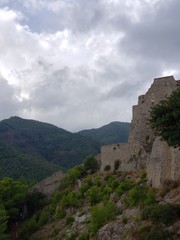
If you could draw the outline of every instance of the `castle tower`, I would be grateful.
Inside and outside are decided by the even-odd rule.
[[[152,106],[158,103],[166,97],[170,95],[173,91],[177,89],[178,82],[175,80],[173,76],[167,76],[169,77],[156,78],[151,86],[145,95],[139,96],[138,103],[138,105],[134,106],[133,107],[133,115],[130,134],[129,133],[129,138],[128,142],[131,142],[139,144],[143,147],[146,152],[150,153],[152,148],[153,141],[155,140],[155,137],[152,130],[149,125],[148,121],[149,117],[149,113],[151,106]]]

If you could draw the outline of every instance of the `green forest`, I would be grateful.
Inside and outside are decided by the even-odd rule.
[[[85,157],[91,154],[95,155],[99,153],[102,142],[99,141],[99,129],[97,129],[97,136],[93,139],[89,136],[84,136],[79,133],[72,133],[70,132],[50,124],[32,120],[27,120],[17,117],[12,117],[0,122],[0,180],[4,177],[10,177],[14,179],[21,177],[28,181],[34,180],[38,181],[50,175],[54,172],[60,170],[65,171],[74,166],[81,163]],[[107,144],[111,135],[119,136],[119,131],[121,131],[120,137],[127,141],[127,137],[129,129],[126,123],[116,123],[103,127],[103,136],[107,135]],[[100,130],[102,136],[102,129],[101,131]]]

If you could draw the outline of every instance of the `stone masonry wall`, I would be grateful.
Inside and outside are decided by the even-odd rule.
[[[131,143],[123,143],[119,144],[116,144],[104,146],[101,149],[101,164],[100,171],[107,171],[107,170],[111,171],[115,170],[124,171],[136,171],[145,166],[145,162],[144,160],[146,155],[140,145]]]
[[[132,120],[131,129],[128,142],[131,142],[136,143],[142,145],[147,152],[151,152],[152,144],[155,138],[155,137],[151,129],[148,124],[149,114],[150,107],[158,103],[166,97],[170,95],[176,88],[177,90],[177,80],[176,82],[173,76],[169,76],[167,77],[153,79],[155,80],[145,95],[140,96],[138,100],[138,105],[134,106],[133,109],[133,115]]]
[[[153,105],[157,104],[171,94],[180,85],[180,81],[176,81],[173,76],[167,76],[169,77],[156,78],[151,86],[145,95],[140,96],[138,100],[138,105],[133,106],[133,114],[131,128],[128,143],[110,145],[102,147],[101,152],[101,164],[100,171],[104,171],[108,165],[112,172],[117,166],[119,168],[115,170],[124,171],[135,171],[145,166],[146,166],[148,178],[151,183],[153,187],[158,187],[162,186],[165,182],[170,181],[180,181],[180,150],[168,146],[166,142],[161,141],[159,137],[155,137],[152,130],[148,124],[149,114],[150,109]]]

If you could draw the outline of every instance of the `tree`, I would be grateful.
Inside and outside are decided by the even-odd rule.
[[[151,108],[150,113],[150,120],[149,118],[150,125],[154,131],[155,135],[160,136],[162,140],[166,141],[167,142],[169,146],[175,147],[179,147],[180,145],[180,88],[179,88],[175,91],[168,97],[167,98]]]
[[[87,157],[86,158],[84,161],[84,169],[87,171],[96,172],[98,168],[98,163],[94,156],[92,155],[91,155]]]
[[[26,195],[27,195],[28,185],[22,182],[13,180],[14,179],[8,178],[4,178],[4,179],[0,181],[0,200],[3,204],[8,216],[9,216],[10,219],[14,219],[18,216],[23,205],[25,201]]]
[[[6,213],[6,211],[3,205],[3,204],[0,203],[0,239],[3,240],[7,240],[8,238],[7,234],[6,236],[7,225],[8,217]]]

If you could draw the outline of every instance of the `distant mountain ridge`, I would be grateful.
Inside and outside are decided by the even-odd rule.
[[[128,140],[129,131],[130,127],[130,123],[126,122],[120,122],[116,121],[108,124],[99,128],[96,128],[87,130],[83,130],[79,132],[78,133],[84,136],[89,137],[92,139],[101,143],[101,145],[107,145],[116,143],[120,143],[127,142]]]
[[[32,120],[27,120],[17,117],[13,117],[0,121],[0,146],[1,150],[0,155],[0,178],[7,176],[9,176],[13,178],[22,177],[29,180],[33,179],[40,180],[45,177],[62,168],[66,170],[75,165],[80,164],[87,155],[100,153],[100,144],[88,138],[76,133],[72,133],[50,124]]]
[[[0,121],[0,179],[7,176],[17,179],[21,176],[27,180],[40,180],[59,170],[66,170],[81,163],[85,158],[87,156],[91,154],[96,155],[100,152],[100,147],[105,144],[109,144],[118,142],[127,141],[129,127],[129,123],[121,123],[117,122],[111,123],[98,129],[89,130],[85,130],[78,133],[72,133],[63,129],[48,123],[41,122],[33,120],[28,120],[17,117],[11,117],[11,118]]]

